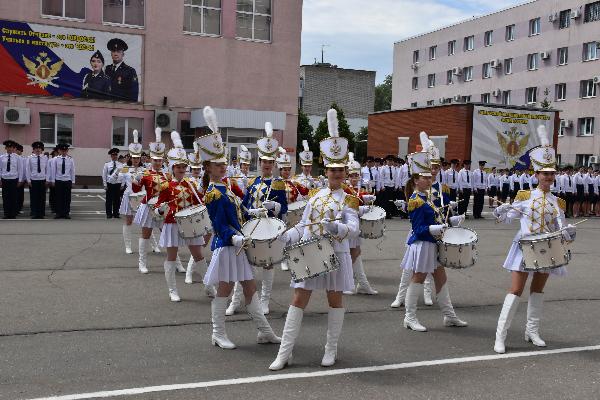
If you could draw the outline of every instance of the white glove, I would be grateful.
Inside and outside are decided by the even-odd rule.
[[[453,210],[457,208],[458,206],[458,202],[454,201],[450,201],[449,203],[449,207]]]
[[[464,214],[460,214],[462,215],[454,216],[450,217],[450,225],[454,227],[458,227],[459,226],[465,221],[465,216]]]
[[[281,242],[285,244],[289,242],[290,240],[289,233],[286,231],[284,231],[277,239]]]
[[[267,212],[268,211],[264,208],[251,208],[253,209],[248,209],[248,214],[254,217],[260,217],[261,215],[265,215]]]
[[[375,202],[376,198],[376,196],[374,195],[363,195],[363,201],[367,204],[371,204]]]
[[[240,235],[233,235],[232,238],[232,243],[235,247],[239,248],[243,247],[247,239],[244,236]]]
[[[281,209],[281,205],[278,203],[274,201],[269,200],[264,202],[263,201],[263,205],[267,210],[271,210],[276,215],[278,215]]]
[[[570,224],[565,227],[565,228],[562,232],[563,237],[568,241],[574,241],[576,237],[576,228],[574,225]]]
[[[338,231],[338,223],[334,221],[332,221],[328,218],[323,218],[322,223],[324,227],[327,231],[333,235],[337,235]]]
[[[509,204],[503,204],[495,208],[493,212],[494,216],[498,217],[506,213],[511,207],[511,205]]]
[[[438,225],[430,225],[429,227],[429,231],[431,235],[436,236],[440,236],[443,232],[448,226],[447,224],[442,224]]]
[[[403,200],[396,200],[395,199],[394,204],[398,209],[402,211],[406,211],[406,202]]]

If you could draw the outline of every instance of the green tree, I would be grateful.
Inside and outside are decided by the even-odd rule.
[[[355,159],[361,163],[362,163],[366,160],[367,152],[368,128],[369,127],[363,127],[355,134],[355,146],[354,151],[355,155]]]
[[[310,124],[309,119],[306,113],[305,114],[300,108],[298,111],[297,140],[297,153],[303,151],[303,146],[302,144],[303,140],[307,140],[311,149],[313,149],[314,145],[313,140],[313,128]]]
[[[383,82],[375,87],[375,98],[374,111],[383,111],[391,109],[392,91],[392,74],[387,75]]]
[[[335,103],[333,103],[330,108],[334,108],[337,112],[338,124],[339,135],[344,138],[348,139],[348,146],[349,152],[353,150],[355,145],[355,141],[354,134],[350,130],[350,128],[346,120],[343,110]],[[318,144],[322,140],[329,137],[327,118],[325,117],[319,124],[315,132],[314,141],[316,148],[315,154],[319,154]]]
[[[552,108],[552,104],[551,101],[548,100],[548,96],[550,92],[548,88],[547,87],[544,91],[544,94],[545,96],[543,100],[540,104],[541,108],[546,109],[550,109]]]

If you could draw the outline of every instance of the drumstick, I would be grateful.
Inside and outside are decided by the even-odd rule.
[[[248,237],[251,237],[254,232],[260,223],[262,219],[262,217],[261,215],[258,219],[258,221],[249,234]],[[246,248],[243,246],[238,249],[236,256],[240,254],[242,249]]]

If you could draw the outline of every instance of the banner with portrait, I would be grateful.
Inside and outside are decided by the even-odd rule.
[[[134,102],[141,101],[142,75],[142,36],[80,29],[65,27],[0,20],[0,92],[27,95],[36,95]]]

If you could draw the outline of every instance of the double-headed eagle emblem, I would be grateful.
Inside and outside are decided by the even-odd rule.
[[[516,127],[512,126],[510,130],[503,133],[497,131],[497,137],[502,153],[504,156],[507,164],[512,168],[520,158],[528,144],[530,134],[524,134],[518,131]]]
[[[38,85],[41,89],[45,89],[47,86],[60,87],[56,84],[52,81],[57,79],[57,75],[61,69],[64,63],[62,59],[51,65],[50,64],[51,60],[46,52],[40,52],[38,56],[35,59],[37,63],[29,59],[23,55],[22,57],[25,65],[29,72],[27,75],[30,81],[27,85]]]

